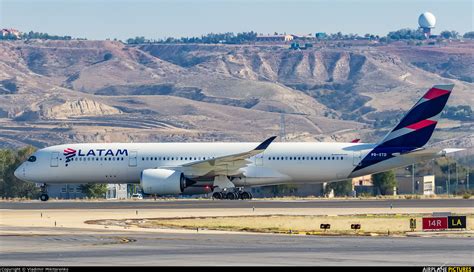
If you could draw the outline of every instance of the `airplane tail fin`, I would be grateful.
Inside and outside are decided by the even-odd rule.
[[[445,106],[455,84],[450,84],[448,85],[436,85],[427,91],[424,95],[408,112],[401,120],[383,139],[378,145],[377,147],[406,147],[419,148],[425,145],[431,137],[436,126],[442,111]]]

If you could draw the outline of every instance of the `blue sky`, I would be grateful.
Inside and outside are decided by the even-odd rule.
[[[239,32],[252,30],[261,33],[282,32],[300,34],[320,32],[334,33],[339,31],[347,33],[386,35],[389,31],[407,27],[416,28],[419,14],[425,11],[431,11],[437,18],[437,25],[433,33],[438,33],[443,30],[456,30],[462,34],[473,29],[473,0],[397,0],[316,0],[312,1],[228,0],[165,0],[136,0],[62,0],[0,0],[0,28],[10,27],[25,31],[31,30],[53,34],[94,39],[118,38],[124,40],[130,37],[143,36],[156,39],[170,37],[195,36],[212,32]]]

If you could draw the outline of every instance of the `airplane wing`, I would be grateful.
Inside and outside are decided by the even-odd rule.
[[[241,173],[239,169],[246,166],[251,162],[249,158],[264,152],[267,147],[273,142],[276,136],[272,136],[264,141],[260,144],[254,149],[245,152],[223,156],[184,164],[174,169],[182,171],[184,175],[191,177],[214,176],[224,175],[227,176],[237,175]]]

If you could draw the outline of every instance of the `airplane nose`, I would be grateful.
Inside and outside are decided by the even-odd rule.
[[[21,179],[21,174],[22,172],[21,168],[24,167],[20,165],[14,172],[14,176],[19,179]]]

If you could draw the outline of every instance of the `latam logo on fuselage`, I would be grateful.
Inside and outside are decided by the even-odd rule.
[[[65,148],[63,154],[66,158],[66,162],[68,162],[72,160],[72,158],[76,156],[81,157],[110,156],[110,157],[117,156],[128,156],[128,150],[126,149],[118,149],[115,151],[112,149],[90,149],[86,151],[84,151],[81,149],[77,150],[77,151],[71,148]]]

